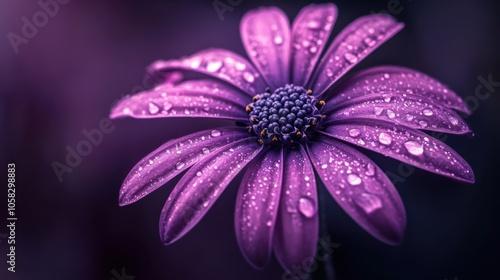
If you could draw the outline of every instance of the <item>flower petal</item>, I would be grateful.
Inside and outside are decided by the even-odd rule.
[[[292,80],[295,85],[305,85],[309,79],[321,53],[325,46],[332,30],[338,14],[337,7],[331,3],[317,5],[313,4],[309,5],[302,9],[294,21],[292,31],[292,49],[293,71],[293,78]]]
[[[336,37],[324,56],[314,74],[309,86],[316,95],[322,95],[326,90],[349,70],[405,26],[395,21],[392,17],[380,14],[375,14],[359,18],[342,30],[340,34]]]
[[[235,212],[235,227],[237,240],[242,253],[248,262],[256,268],[261,268],[265,266],[269,260],[271,254],[273,233],[278,210],[279,206],[280,192],[282,184],[283,164],[283,153],[282,149],[278,150],[270,149],[264,153],[253,161],[246,172],[241,183],[237,197]]]
[[[375,237],[389,244],[397,244],[401,242],[406,222],[405,210],[401,199],[393,185],[384,173],[368,158],[354,149],[336,140],[323,137],[320,140],[308,145],[308,153],[319,176],[334,199],[358,224]]]
[[[470,134],[472,133],[463,119],[453,110],[443,106],[426,97],[411,94],[391,93],[379,93],[360,96],[338,104],[333,104],[330,108],[326,108],[325,113],[328,116],[325,122],[354,118],[364,118],[384,120],[401,124],[413,128],[457,134]],[[330,106],[328,102],[326,106]]]
[[[440,141],[424,133],[414,129],[380,120],[362,119],[352,119],[336,122],[326,128],[324,133],[332,137],[344,140],[359,146],[382,154],[431,172],[449,177],[462,182],[471,183],[475,181],[474,174],[471,168],[465,160],[452,149]]]
[[[202,81],[188,81],[176,86],[168,85],[159,86],[152,90],[142,92],[133,96],[128,96],[119,101],[113,108],[110,115],[111,118],[116,118],[128,116],[136,118],[155,118],[178,117],[197,117],[226,119],[240,121],[244,121],[248,120],[248,115],[245,111],[246,104],[250,103],[251,99],[245,96],[237,90],[213,81],[200,80]]]
[[[466,113],[470,112],[463,100],[454,92],[445,85],[430,77],[422,73],[412,69],[396,66],[379,66],[364,70],[350,77],[340,84],[336,91],[338,93],[331,99],[332,103],[337,104],[356,97],[374,93],[395,92],[402,94],[414,94],[418,96],[423,96],[443,105]]]
[[[184,71],[204,74],[221,80],[227,82],[252,95],[264,92],[267,85],[253,65],[249,61],[235,53],[227,50],[219,49],[207,49],[194,54],[186,58],[178,60],[167,60],[169,61],[160,60],[153,63],[148,67],[148,71],[153,75],[162,77],[167,76],[173,71]]]
[[[160,235],[162,240],[165,245],[171,244],[183,236],[196,225],[207,212],[234,177],[259,153],[263,147],[256,142],[254,137],[234,142],[225,146],[215,153],[199,162],[186,173],[179,182],[170,195],[162,211],[160,219]]]
[[[240,32],[243,44],[249,57],[273,90],[289,82],[290,41],[290,28],[287,16],[279,9],[275,7],[263,7],[246,13],[243,17],[240,26]]]
[[[177,175],[189,168],[194,164],[210,155],[225,145],[232,143],[248,136],[247,132],[241,128],[229,127],[225,127],[212,130],[207,130],[191,134],[178,139],[171,140],[161,146],[138,162],[129,173],[123,183],[120,191],[119,204],[122,206],[136,202],[163,185]]]
[[[282,186],[280,206],[274,238],[274,250],[277,258],[284,268],[291,271],[293,267],[302,265],[303,261],[309,258],[314,258],[319,231],[318,202],[314,170],[306,153],[301,145],[299,150],[291,150],[286,154],[284,165],[286,169],[284,173]]]

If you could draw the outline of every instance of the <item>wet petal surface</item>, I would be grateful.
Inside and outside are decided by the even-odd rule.
[[[440,141],[420,131],[403,126],[379,120],[363,119],[351,119],[333,123],[325,129],[324,133],[332,137],[340,139],[393,158],[420,168],[431,172],[449,177],[459,181],[470,183],[475,181],[473,171],[466,161],[451,148]]]
[[[244,121],[248,120],[248,115],[245,111],[245,106],[252,100],[247,96],[237,90],[213,81],[198,80],[196,81],[188,81],[176,86],[166,85],[162,85],[148,91],[142,92],[133,96],[128,96],[119,101],[113,108],[110,115],[111,118],[116,118],[129,116],[136,118],[156,118],[179,117],[194,117],[215,118]]]
[[[280,191],[282,186],[283,166],[283,149],[278,150],[270,149],[252,162],[249,166],[241,183],[236,201],[235,216],[235,228],[237,240],[240,248],[247,261],[257,268],[263,268],[268,262],[271,254],[273,233],[274,231],[280,200]]]
[[[457,134],[470,134],[472,133],[463,119],[453,110],[447,107],[442,106],[429,98],[411,94],[387,93],[381,93],[377,94],[370,94],[358,97],[338,104],[334,104],[330,108],[326,108],[325,113],[327,116],[326,122],[354,118],[367,118],[383,120],[400,124],[413,128],[434,131]]]
[[[181,60],[160,60],[153,63],[148,67],[148,71],[154,75],[159,76],[166,76],[173,71],[183,71],[199,73],[214,77],[231,84],[248,93],[252,96],[256,94],[264,91],[267,86],[261,76],[251,63],[246,59],[231,51],[219,49],[206,49]]]
[[[225,146],[217,152],[204,159],[190,169],[181,179],[170,195],[162,211],[160,219],[160,235],[162,240],[165,245],[171,244],[183,236],[200,221],[234,177],[260,152],[262,146],[258,144],[254,138],[248,138]]]
[[[360,226],[377,238],[387,243],[397,244],[401,242],[406,222],[405,210],[401,199],[393,185],[384,173],[368,158],[356,150],[334,139],[323,138],[308,145],[308,153],[319,176],[334,199]]]
[[[466,105],[459,96],[445,85],[430,77],[422,73],[412,69],[396,66],[378,66],[360,72],[347,79],[335,90],[335,94],[329,102],[333,104],[338,104],[350,99],[368,94],[389,93],[396,93],[421,96],[428,98],[447,107],[468,113],[469,111]]]
[[[334,40],[326,52],[314,74],[309,86],[315,94],[321,95],[343,75],[386,41],[403,28],[403,24],[397,22],[391,17],[385,15],[377,14],[362,17],[349,24]]]
[[[222,128],[207,130],[191,134],[177,139],[171,140],[161,146],[138,162],[129,173],[123,183],[120,192],[119,203],[121,206],[133,203],[142,198],[166,183],[177,175],[189,168],[194,164],[212,154],[225,145],[232,143],[248,136],[248,133],[244,129],[232,127],[224,127]]]
[[[309,258],[314,258],[319,231],[319,224],[318,201],[314,171],[307,154],[302,146],[299,146],[300,150],[292,150],[285,152],[284,166],[287,168],[284,171],[280,205],[274,239],[274,250],[277,258],[283,267],[291,272],[294,266],[301,266],[303,261]]]
[[[338,12],[337,7],[333,4],[329,3],[327,4],[314,4],[307,6],[300,11],[293,24],[292,31],[292,49],[293,71],[293,76],[292,80],[295,85],[305,85],[309,79],[320,56],[327,42],[336,20]]]
[[[243,44],[249,57],[268,83],[271,88],[275,89],[289,82],[290,41],[290,31],[289,22],[286,15],[279,9],[275,7],[263,7],[246,13],[241,21],[240,32]]]

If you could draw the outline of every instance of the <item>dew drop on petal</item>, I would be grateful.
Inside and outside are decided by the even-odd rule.
[[[380,199],[376,196],[372,194],[364,193],[363,193],[354,198],[355,203],[360,207],[367,213],[369,214],[381,208],[382,208],[382,203]]]
[[[375,167],[372,163],[368,163],[366,167],[365,175],[370,176],[374,176],[375,174]]]
[[[176,163],[175,168],[178,170],[182,169],[185,165],[185,163],[181,161],[180,161]]]
[[[321,165],[321,169],[327,169],[328,165],[328,164],[325,163]]]
[[[363,41],[367,46],[371,47],[375,45],[376,43],[377,42],[369,37],[366,37]]]
[[[404,146],[409,153],[416,156],[419,156],[423,154],[423,146],[421,143],[414,141],[408,141],[404,143]]]
[[[207,154],[210,153],[210,149],[206,147],[203,147],[205,148],[201,148],[203,149],[201,150],[203,154]]]
[[[344,56],[345,59],[349,62],[353,64],[357,62],[358,60],[357,56],[356,56],[351,53],[346,53]]]
[[[151,165],[155,162],[151,159],[148,161],[150,165]]]
[[[304,215],[305,217],[310,218],[311,218],[315,216],[317,212],[317,208],[315,207],[314,203],[311,199],[306,197],[303,197],[299,199],[299,201],[298,208],[300,213]]]
[[[220,61],[211,61],[213,62],[209,62],[206,67],[208,72],[215,72],[219,70],[222,66],[222,62]]]
[[[252,74],[248,72],[244,72],[243,74],[243,78],[248,82],[250,83],[254,82],[254,78],[255,79],[253,75]]]
[[[412,121],[414,119],[413,115],[407,114],[406,117],[407,122],[408,121]]]
[[[321,25],[318,21],[312,20],[313,21],[309,21],[307,25],[308,28],[311,29],[318,29],[322,26]]]
[[[271,227],[272,226],[272,222],[273,221],[269,220],[266,222],[266,226]]]
[[[240,62],[236,62],[235,65],[236,69],[241,71],[245,69],[246,67],[246,65],[245,64]]]
[[[349,135],[354,138],[359,136],[361,133],[361,131],[359,129],[355,128],[349,130]]]
[[[274,37],[274,43],[278,45],[279,45],[283,43],[283,37],[279,36],[275,36],[277,37]]]
[[[350,185],[355,186],[360,185],[362,182],[362,180],[358,175],[354,174],[350,174],[347,176],[347,180]]]
[[[452,125],[458,125],[459,122],[458,119],[452,116],[451,116],[448,118]]]
[[[382,144],[386,145],[390,145],[392,142],[392,138],[390,134],[383,132],[381,134],[380,132],[379,138],[379,142]]]
[[[385,96],[384,98],[383,96],[384,102],[386,102],[387,103],[391,101],[391,96]]]
[[[427,116],[431,116],[433,115],[433,111],[429,109],[424,109],[423,112],[424,115]]]
[[[382,113],[384,109],[380,107],[374,107],[374,113],[378,116],[382,114],[380,113]]]
[[[148,106],[148,110],[150,114],[156,114],[160,111],[160,107],[156,104],[152,102],[149,102]]]
[[[389,108],[386,112],[388,117],[392,119],[395,117],[395,113],[391,110]]]
[[[199,170],[196,174],[196,176],[200,177],[202,174],[201,170],[200,172]]]
[[[420,122],[419,120],[419,124],[421,128],[424,128],[428,126],[428,123],[425,121],[421,120]]]
[[[211,132],[211,136],[214,137],[216,137],[221,136],[221,131],[217,130],[212,130]]]

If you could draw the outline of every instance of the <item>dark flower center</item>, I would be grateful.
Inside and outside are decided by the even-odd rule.
[[[325,105],[325,101],[318,101],[312,94],[312,90],[306,90],[302,87],[289,84],[283,87],[278,88],[273,92],[268,88],[264,93],[256,95],[253,100],[245,109],[249,114],[250,125],[249,131],[256,134],[259,138],[259,143],[275,146],[287,146],[296,143],[304,143],[308,141],[319,126],[323,117],[320,113],[321,108]]]

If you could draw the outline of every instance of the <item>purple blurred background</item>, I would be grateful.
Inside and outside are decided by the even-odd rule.
[[[165,200],[177,180],[171,182],[141,201],[126,207],[118,207],[118,190],[128,172],[137,161],[166,141],[201,129],[219,126],[223,121],[197,121],[177,119],[147,120],[113,120],[113,129],[71,173],[65,173],[60,183],[51,166],[54,161],[64,163],[68,146],[75,148],[85,137],[81,131],[96,129],[116,99],[149,85],[143,83],[146,65],[157,59],[174,59],[210,47],[227,48],[245,56],[239,37],[239,20],[246,11],[264,5],[279,5],[292,20],[309,1],[243,1],[231,11],[224,12],[222,22],[211,1],[88,1],[72,0],[65,4],[25,43],[20,43],[16,52],[7,35],[11,32],[21,35],[24,17],[31,21],[41,8],[37,1],[2,0],[0,4],[0,34],[4,34],[0,48],[0,110],[2,175],[6,183],[7,163],[15,162],[17,186],[17,273],[6,272],[6,239],[0,239],[0,279],[113,279],[113,270],[120,274],[123,269],[138,280],[175,279],[281,279],[283,271],[274,258],[264,271],[254,270],[244,259],[238,250],[233,227],[233,211],[238,182],[231,184],[208,214],[189,234],[173,245],[164,247],[158,237],[158,219]],[[499,210],[500,113],[500,87],[493,87],[490,96],[480,100],[474,95],[480,76],[500,82],[499,13],[498,2],[457,0],[441,1],[338,1],[339,15],[333,34],[357,17],[389,8],[395,17],[406,24],[405,29],[356,67],[355,71],[375,65],[396,64],[420,70],[447,84],[472,105],[474,112],[467,120],[475,134],[474,138],[450,136],[445,140],[470,163],[476,174],[477,184],[469,186],[419,170],[396,185],[406,205],[408,222],[404,243],[398,247],[387,246],[374,239],[353,222],[321,187],[328,229],[333,241],[341,244],[332,257],[338,279],[500,279]],[[397,173],[399,162],[366,152],[385,170]],[[0,234],[8,232],[4,225],[7,205],[5,201],[6,188],[2,187]],[[323,274],[321,266],[314,276],[321,280]]]

